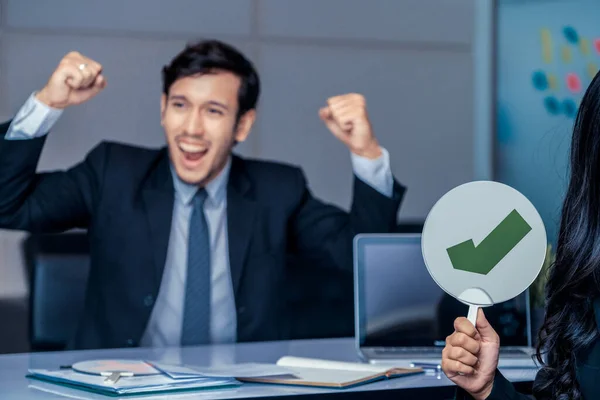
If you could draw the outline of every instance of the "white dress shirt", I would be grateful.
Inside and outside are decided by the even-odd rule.
[[[190,203],[198,187],[184,183],[178,177],[171,167],[175,192],[172,221],[165,267],[159,292],[146,330],[141,341],[142,346],[162,347],[179,346],[183,320],[183,309],[185,292],[187,248],[187,239],[192,207]],[[206,185],[208,196],[204,209],[210,233],[211,255],[211,338],[214,343],[231,343],[236,341],[237,319],[229,263],[227,220],[227,185],[231,163],[231,156],[224,170],[212,181]],[[38,101],[33,93],[15,116],[5,137],[6,140],[24,140],[42,136],[48,133],[62,114],[62,110],[53,109]],[[382,148],[382,157],[372,160],[350,153],[353,170],[357,177],[390,198],[393,192],[393,179],[391,171],[388,152]]]

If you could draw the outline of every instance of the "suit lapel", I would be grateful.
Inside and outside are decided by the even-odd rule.
[[[165,265],[170,233],[174,199],[174,192],[172,178],[169,165],[169,158],[166,149],[162,151],[154,169],[150,172],[142,190],[142,195],[146,218],[149,227],[150,243],[151,247],[147,250],[152,252],[154,261],[153,278],[157,289],[160,285]]]
[[[238,291],[251,238],[253,226],[258,210],[258,206],[252,196],[252,184],[244,169],[243,160],[233,155],[231,169],[227,189],[227,218],[230,267],[234,294]],[[174,190],[167,151],[164,150],[143,186],[142,195],[146,218],[149,229],[150,243],[154,261],[154,279],[157,289],[160,285],[165,265],[171,227],[174,198]]]
[[[233,156],[227,191],[227,213],[228,235],[230,268],[234,293],[238,292],[250,241],[252,236],[252,231],[255,219],[258,213],[258,207],[252,196],[252,184],[244,169],[243,160],[238,157]]]

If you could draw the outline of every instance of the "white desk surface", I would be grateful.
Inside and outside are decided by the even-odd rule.
[[[337,339],[248,343],[180,348],[154,349],[138,348],[39,353],[0,355],[0,398],[7,400],[40,399],[109,399],[114,398],[26,378],[28,369],[37,368],[55,369],[60,366],[71,365],[78,361],[103,358],[140,359],[200,365],[218,365],[247,362],[260,362],[275,363],[279,357],[288,355],[319,358],[343,361],[358,361],[355,350],[353,339]],[[442,374],[426,373],[377,382],[342,390],[245,383],[241,387],[218,390],[172,393],[161,395],[125,397],[131,399],[220,399],[269,397],[273,398],[297,395],[317,395],[321,397],[330,393],[335,397],[339,396],[341,391],[353,398],[370,397],[378,391],[377,396],[394,393],[396,398],[418,398],[414,389],[418,388],[441,389],[454,385]],[[536,370],[502,370],[508,379],[514,382],[534,380]]]

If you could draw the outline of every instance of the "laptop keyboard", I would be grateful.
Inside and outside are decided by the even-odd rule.
[[[443,347],[394,347],[392,348],[383,348],[375,349],[374,353],[378,355],[401,356],[409,356],[414,355],[418,356],[427,355],[438,355],[441,357]],[[529,354],[522,349],[514,348],[500,348],[500,356],[521,356]]]
[[[421,354],[425,353],[430,354],[439,354],[441,355],[443,348],[439,348],[435,347],[429,348],[398,347],[396,348],[385,348],[375,349],[375,354],[393,354],[397,355],[410,354]]]

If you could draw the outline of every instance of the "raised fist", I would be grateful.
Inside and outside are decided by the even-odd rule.
[[[101,91],[106,85],[106,81],[102,73],[102,66],[93,60],[84,56],[77,52],[70,52],[62,59],[43,89],[36,94],[37,99],[47,105],[53,108],[63,109],[70,106],[80,104],[89,100]]]

